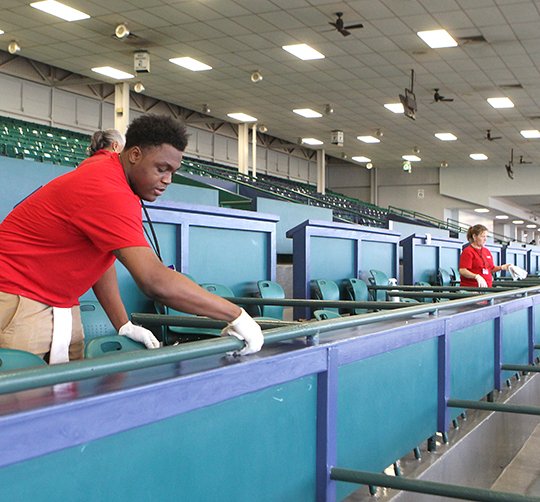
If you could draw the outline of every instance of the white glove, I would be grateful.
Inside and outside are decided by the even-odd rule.
[[[510,265],[508,268],[513,280],[521,280],[526,278],[528,274],[527,275],[527,271],[520,267],[515,265]]]
[[[244,309],[241,309],[241,313],[237,318],[232,321],[222,330],[221,335],[224,336],[228,335],[233,336],[245,342],[245,346],[239,351],[234,354],[236,355],[246,355],[255,353],[259,351],[263,345],[264,339],[260,326],[254,321],[250,315],[246,313]]]
[[[475,275],[475,277],[478,284],[478,287],[486,288],[489,286],[484,278],[484,277],[479,274]]]
[[[126,336],[134,341],[139,342],[145,345],[147,349],[159,348],[160,344],[151,331],[143,327],[132,324],[131,321],[129,321],[121,327],[118,331],[119,335]]]

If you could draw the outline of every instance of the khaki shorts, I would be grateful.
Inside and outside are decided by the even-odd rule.
[[[0,348],[6,348],[22,350],[33,353],[47,360],[51,346],[53,325],[52,307],[36,301],[17,295],[0,292]],[[83,359],[84,343],[84,334],[80,314],[79,306],[73,306],[72,311],[73,326],[72,337],[69,349],[69,360]]]

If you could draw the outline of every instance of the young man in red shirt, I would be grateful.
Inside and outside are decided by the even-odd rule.
[[[246,341],[241,354],[257,352],[264,342],[260,328],[244,310],[228,301],[204,290],[192,281],[162,264],[149,246],[143,233],[140,199],[152,202],[163,193],[179,168],[187,142],[187,134],[182,124],[168,116],[144,115],[132,121],[127,131],[125,147],[121,153],[101,150],[86,160],[75,170],[57,178],[41,188],[16,207],[0,225],[0,347],[30,351],[44,357],[50,356],[50,363],[76,359],[83,358],[83,336],[79,313],[76,308],[72,319],[70,308],[78,304],[78,298],[91,287],[118,332],[144,344],[150,349],[160,345],[151,332],[130,322],[119,293],[114,263],[117,258],[128,269],[139,287],[147,296],[172,308],[229,322],[223,333]]]

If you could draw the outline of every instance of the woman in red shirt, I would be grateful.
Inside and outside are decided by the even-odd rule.
[[[464,248],[460,257],[459,265],[460,283],[463,286],[476,287],[491,287],[493,280],[492,273],[502,270],[508,270],[509,264],[505,264],[501,266],[494,265],[491,253],[485,246],[488,230],[485,226],[478,224],[468,228],[467,237],[470,245]]]

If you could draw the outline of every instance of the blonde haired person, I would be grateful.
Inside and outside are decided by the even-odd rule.
[[[87,150],[88,156],[91,156],[101,150],[107,150],[116,153],[120,153],[123,149],[125,145],[125,136],[119,131],[115,129],[97,130],[92,136],[91,142]]]
[[[491,287],[493,280],[492,273],[509,269],[510,264],[505,264],[501,266],[494,265],[491,253],[485,246],[489,229],[480,224],[476,224],[468,229],[467,236],[470,245],[464,248],[461,254],[459,263],[460,283],[463,286],[476,287]]]

